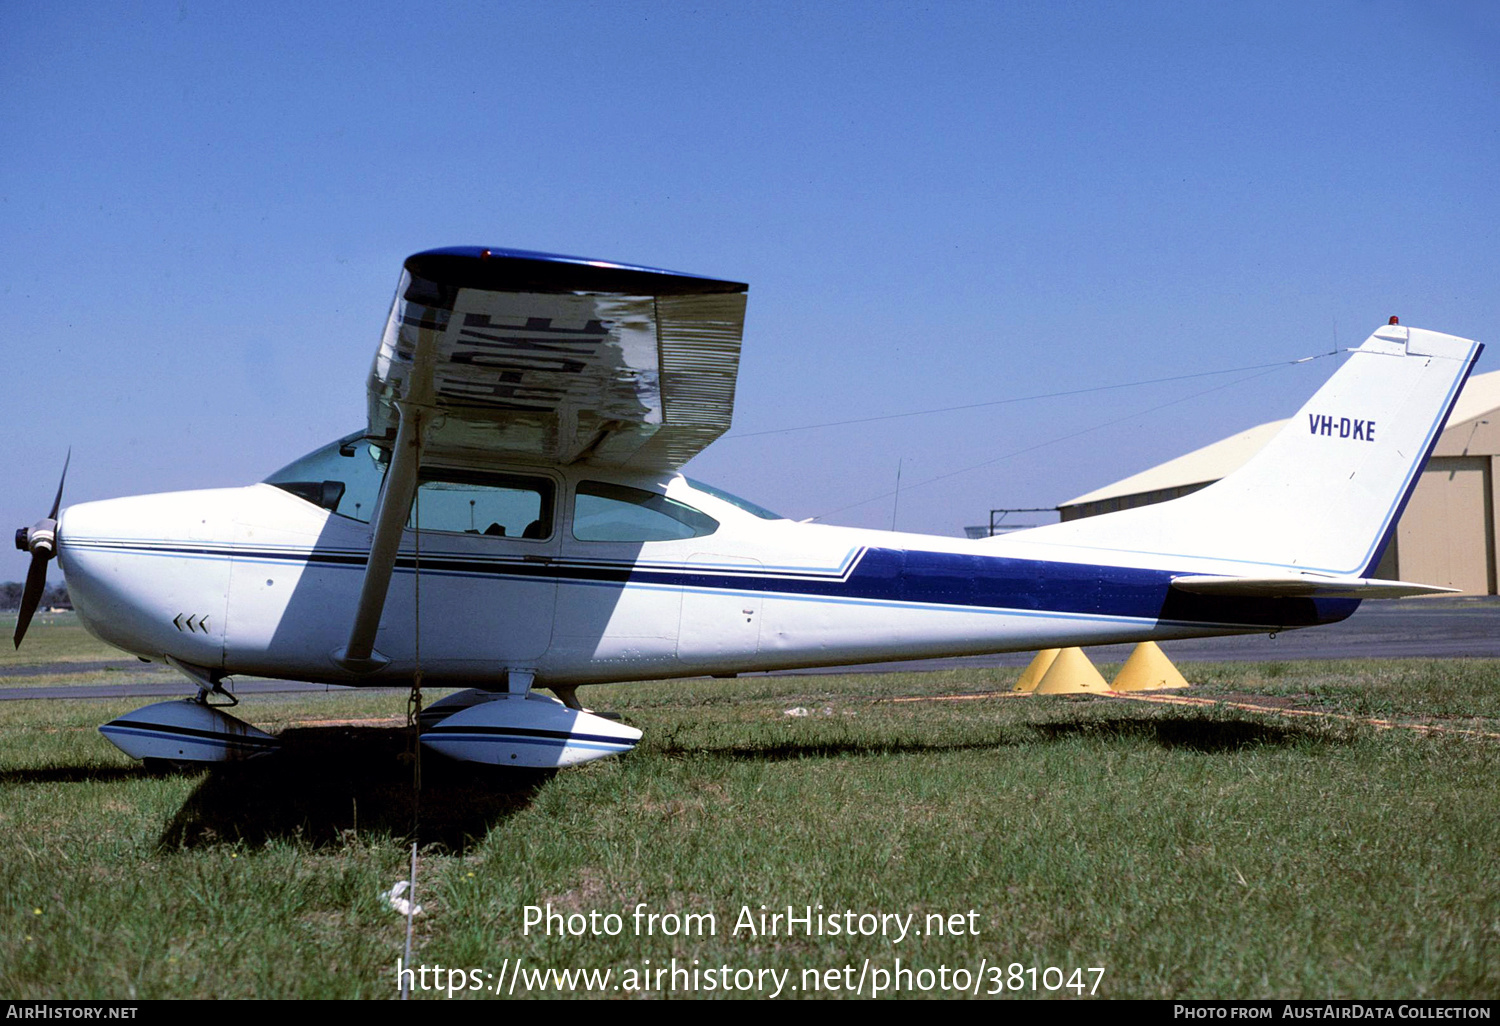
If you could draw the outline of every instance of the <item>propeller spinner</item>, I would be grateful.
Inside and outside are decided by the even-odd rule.
[[[56,555],[57,518],[71,453],[69,449],[55,499],[49,515],[29,528],[20,528],[16,534],[16,547],[22,551],[29,551],[32,557],[25,583],[14,635],[14,644],[18,649],[44,591],[46,582],[47,562]]]

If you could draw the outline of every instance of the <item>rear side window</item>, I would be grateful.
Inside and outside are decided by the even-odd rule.
[[[580,541],[640,542],[688,539],[712,534],[720,525],[713,518],[685,504],[656,493],[630,487],[602,482],[584,481],[577,485],[572,528],[573,536]]]

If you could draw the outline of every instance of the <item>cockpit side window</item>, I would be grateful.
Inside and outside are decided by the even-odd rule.
[[[366,523],[371,520],[380,488],[388,465],[387,455],[369,441],[362,432],[355,432],[307,455],[269,476],[264,481],[336,514]]]
[[[423,468],[407,526],[424,530],[472,534],[528,540],[544,540],[552,536],[555,487],[550,479],[535,476],[434,468]]]
[[[659,494],[631,487],[596,481],[582,481],[577,485],[572,527],[573,536],[581,541],[639,542],[686,539],[710,535],[719,528],[718,521],[686,504]]]

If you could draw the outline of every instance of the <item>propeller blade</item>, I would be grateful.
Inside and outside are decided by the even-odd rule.
[[[32,558],[25,584],[14,636],[14,645],[18,649],[45,589],[48,556],[37,552]]]
[[[60,480],[59,485],[49,517],[54,520],[56,519],[60,508],[60,504],[69,463],[71,456],[71,447],[70,447],[65,458],[65,463]]]
[[[45,590],[48,560],[56,554],[56,523],[71,455],[69,448],[50,515],[29,529],[17,533],[17,544],[30,550],[32,557],[25,584],[14,635],[14,645],[18,649]]]

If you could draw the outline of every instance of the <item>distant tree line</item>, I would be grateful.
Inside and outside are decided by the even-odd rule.
[[[45,589],[39,605],[40,610],[55,607],[71,609],[72,604],[65,584],[56,584]],[[0,583],[0,611],[15,611],[19,609],[25,585],[19,582]]]

